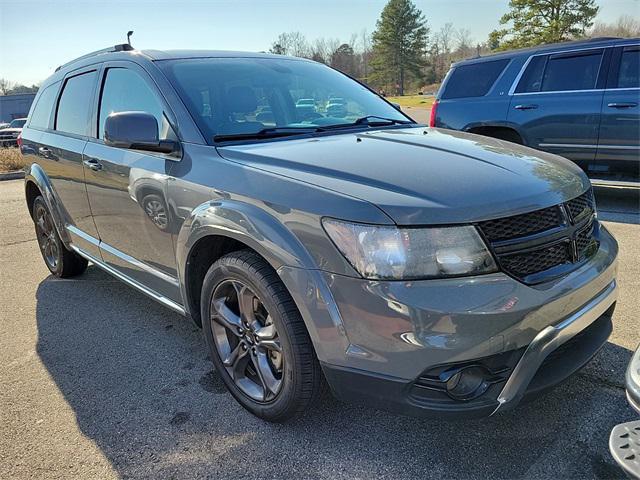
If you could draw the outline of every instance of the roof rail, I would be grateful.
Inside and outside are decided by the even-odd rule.
[[[110,47],[92,52],[81,56],[70,61],[56,68],[56,72],[67,66],[84,59],[89,58],[96,55],[121,51],[130,51],[134,48],[129,44],[118,44]]]

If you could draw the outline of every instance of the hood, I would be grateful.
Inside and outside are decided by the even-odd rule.
[[[0,132],[4,134],[9,133],[17,133],[19,134],[22,130],[22,128],[3,128],[5,129],[0,129]]]
[[[576,165],[560,157],[491,138],[449,130],[422,128],[403,128],[334,135],[218,148],[219,154],[230,160],[350,195],[375,204],[399,225],[450,224],[472,222],[522,213],[554,205],[575,197],[589,188],[589,180]]]

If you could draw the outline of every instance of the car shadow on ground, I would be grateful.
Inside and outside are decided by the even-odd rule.
[[[75,413],[80,430],[100,448],[121,477],[302,478],[456,478],[577,477],[618,478],[620,474],[607,451],[608,432],[615,424],[633,419],[633,413],[626,403],[623,388],[624,370],[632,352],[609,342],[587,368],[547,395],[512,412],[484,420],[459,422],[414,419],[338,402],[328,395],[305,418],[286,425],[272,425],[258,420],[240,408],[226,391],[207,356],[199,328],[92,266],[77,281],[46,278],[37,289],[38,355]]]

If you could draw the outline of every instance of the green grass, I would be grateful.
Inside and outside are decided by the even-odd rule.
[[[434,96],[416,95],[407,95],[403,96],[389,96],[385,98],[390,102],[399,104],[401,107],[424,108],[426,109],[431,108],[434,100]]]

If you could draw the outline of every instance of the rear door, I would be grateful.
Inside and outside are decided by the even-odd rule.
[[[617,47],[613,52],[609,75],[602,106],[602,116],[596,163],[603,173],[628,175],[636,178],[640,177],[640,45],[632,45],[623,47]]]
[[[141,67],[131,62],[106,62],[102,75],[97,117],[97,135],[87,145],[84,152],[87,165],[86,180],[88,194],[94,221],[101,239],[100,248],[103,259],[107,264],[151,290],[181,304],[177,274],[173,237],[175,230],[175,214],[166,197],[169,170],[177,159],[168,155],[107,146],[103,141],[105,120],[109,114],[127,111],[141,111],[154,115],[158,122],[160,139],[178,140],[168,120],[169,110],[153,81]]]
[[[529,146],[560,155],[573,160],[586,170],[596,156],[601,107],[606,76],[603,66],[608,59],[603,48],[531,56],[523,74],[513,89],[508,116],[508,122],[518,124],[525,143]]]
[[[86,252],[99,258],[98,241],[98,233],[92,218],[84,182],[83,151],[92,132],[91,121],[99,68],[95,66],[70,72],[65,78],[56,105],[53,129],[44,129],[35,148],[45,171],[62,208],[63,220],[74,244]]]

